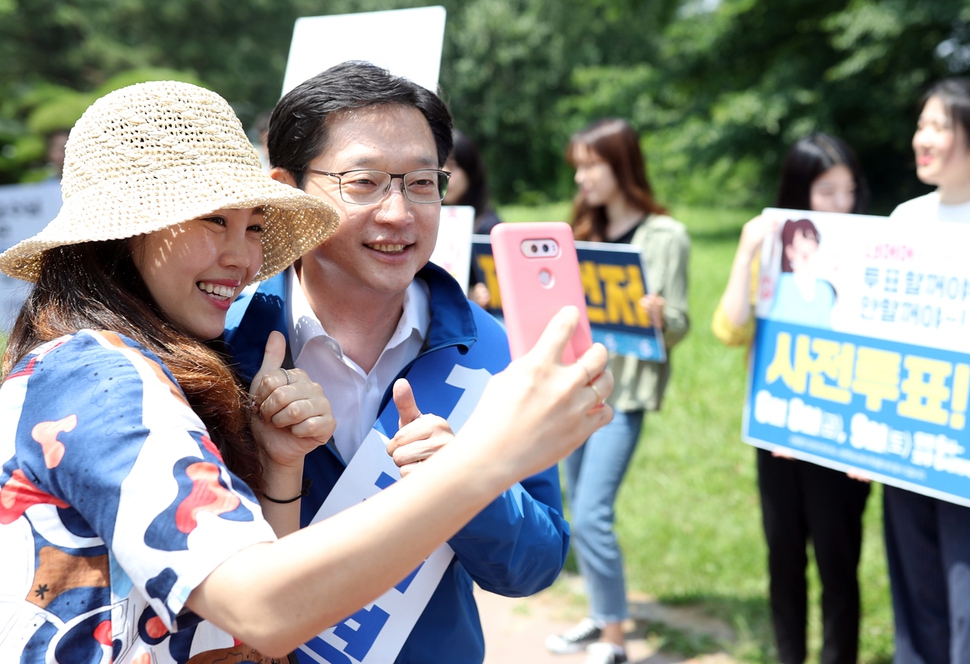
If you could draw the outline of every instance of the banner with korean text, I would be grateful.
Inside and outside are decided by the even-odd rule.
[[[836,469],[855,472],[883,482],[959,504],[970,505],[970,429],[966,426],[970,388],[970,263],[966,259],[966,247],[970,245],[970,226],[929,221],[920,225],[878,217],[767,209],[779,219],[779,233],[763,243],[756,309],[756,333],[750,361],[743,429],[745,442]]]
[[[51,180],[42,183],[0,186],[0,253],[41,231],[57,214],[61,206],[61,192],[59,182]],[[9,331],[14,324],[30,287],[28,283],[0,274],[0,331]]]
[[[639,304],[640,298],[647,294],[646,270],[639,247],[623,244],[580,242],[575,242],[593,340],[604,344],[610,351],[656,362],[667,361],[660,321],[651,321],[645,310]],[[489,236],[475,234],[472,238],[472,257],[473,269],[488,289],[490,297],[487,310],[497,317],[501,317],[501,301]]]

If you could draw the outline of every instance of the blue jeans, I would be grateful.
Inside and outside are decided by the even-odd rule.
[[[618,489],[627,469],[639,437],[644,415],[642,411],[616,412],[612,421],[594,434],[564,462],[567,482],[567,497],[571,510],[571,537],[581,573],[585,579],[592,618],[601,623],[620,622],[628,616],[622,556],[614,532],[614,503]]]

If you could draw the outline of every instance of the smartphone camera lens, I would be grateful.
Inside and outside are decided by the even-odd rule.
[[[549,251],[549,245],[547,244],[543,244],[542,249],[543,253],[548,253]]]
[[[537,245],[533,244],[531,246],[531,252],[532,254],[536,254],[538,252],[538,248]]]

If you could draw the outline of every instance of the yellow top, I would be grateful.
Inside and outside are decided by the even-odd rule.
[[[752,307],[752,314],[744,326],[736,326],[727,316],[719,303],[714,313],[712,323],[712,332],[725,345],[734,346],[750,345],[753,339],[755,323],[753,309],[757,299],[760,271],[760,251],[754,257],[751,264],[750,295],[750,300]]]

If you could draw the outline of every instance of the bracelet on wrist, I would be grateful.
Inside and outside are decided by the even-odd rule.
[[[301,492],[293,498],[283,500],[270,497],[268,494],[263,493],[263,498],[275,504],[290,504],[306,496],[312,484],[312,479],[308,478],[304,479]]]

